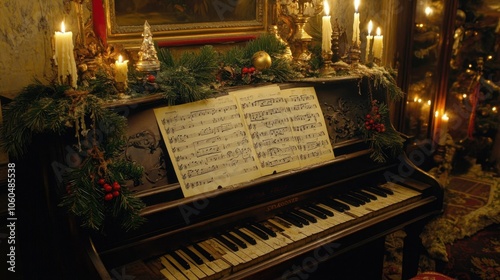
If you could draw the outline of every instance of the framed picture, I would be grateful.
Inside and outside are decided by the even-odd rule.
[[[254,38],[259,34],[267,30],[267,0],[103,0],[103,4],[106,30],[105,38],[108,43],[121,43],[125,46],[135,44],[139,45],[142,40],[142,33],[146,20],[149,24],[155,40],[161,45],[177,45],[198,44],[220,42],[242,41]],[[101,17],[94,16],[95,26],[103,25]],[[93,9],[100,9],[95,4]]]

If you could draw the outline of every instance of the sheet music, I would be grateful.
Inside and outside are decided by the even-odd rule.
[[[314,88],[295,88],[282,90],[276,85],[234,91],[228,95],[186,104],[154,109],[158,124],[184,195],[186,197],[251,181],[261,176],[325,162],[334,158],[333,151],[322,112]]]
[[[237,184],[257,178],[261,175],[255,153],[251,145],[250,138],[245,128],[235,99],[231,96],[224,96],[216,98],[180,105],[155,109],[156,118],[170,155],[183,192],[186,197]]]
[[[292,125],[292,132],[296,141],[298,149],[298,156],[300,160],[301,167],[308,166],[334,159],[334,154],[327,130],[323,114],[313,87],[305,87],[301,88],[292,88],[281,91],[282,96],[286,99],[287,105],[290,109]]]
[[[236,98],[243,113],[245,124],[251,137],[252,142],[259,161],[260,167],[264,175],[270,174],[300,167],[297,144],[292,132],[292,124],[291,120],[292,116],[286,101],[278,86],[268,86],[243,90],[230,93]]]

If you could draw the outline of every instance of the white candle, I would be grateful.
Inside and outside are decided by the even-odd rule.
[[[383,37],[381,34],[380,26],[379,28],[378,26],[376,33],[375,37],[374,35],[373,50],[373,56],[376,58],[380,59],[382,58],[383,46]]]
[[[324,1],[324,10],[325,14],[322,18],[322,51],[325,52],[330,52],[331,50],[331,41],[332,33],[331,20],[331,16],[329,15],[330,9],[327,1]]]
[[[371,35],[371,31],[373,27],[373,24],[371,20],[370,19],[368,26],[368,34],[366,38],[366,62],[369,62],[371,52],[372,40],[373,39]]]
[[[441,118],[441,124],[439,141],[439,145],[445,145],[446,143],[447,136],[448,130],[448,124],[449,118],[446,113]]]
[[[68,81],[68,75],[69,77],[69,82],[72,87],[75,88],[77,87],[77,72],[76,63],[74,57],[74,49],[72,32],[65,32],[65,26],[63,21],[61,24],[61,32],[55,32],[54,40],[55,50],[54,59],[56,64],[58,68],[58,79],[59,84],[66,84]]]
[[[361,45],[360,44],[360,31],[359,27],[360,23],[359,16],[358,8],[360,3],[360,0],[355,0],[354,3],[355,11],[354,15],[353,30],[353,40],[352,38],[353,44]]]
[[[128,66],[127,67],[128,60],[123,61],[123,59],[121,55],[120,55],[118,60],[115,63],[115,81],[117,82],[121,82],[125,83],[125,87],[127,86]]]

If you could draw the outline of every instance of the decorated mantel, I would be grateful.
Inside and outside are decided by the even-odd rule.
[[[14,100],[3,109],[4,120],[0,130],[0,144],[13,159],[22,159],[34,136],[38,134],[51,134],[55,137],[62,134],[74,135],[74,148],[81,157],[81,161],[70,168],[64,173],[61,184],[55,187],[63,194],[59,204],[71,214],[79,217],[82,226],[98,231],[102,230],[108,220],[121,224],[124,230],[135,229],[146,221],[139,215],[145,204],[130,191],[130,181],[139,184],[144,175],[144,168],[139,163],[130,161],[123,157],[127,119],[109,108],[123,104],[134,104],[148,100],[162,101],[165,106],[183,104],[213,97],[235,86],[274,84],[293,82],[329,81],[351,77],[360,81],[367,80],[371,86],[368,92],[357,91],[351,94],[367,95],[368,111],[361,117],[365,120],[357,129],[358,135],[371,146],[373,161],[383,162],[389,155],[388,151],[397,154],[402,150],[403,140],[390,124],[388,104],[377,101],[371,95],[371,87],[387,91],[389,101],[400,99],[404,94],[396,85],[392,71],[378,65],[382,55],[382,36],[379,31],[373,37],[369,26],[366,60],[360,56],[359,0],[355,6],[352,45],[348,53],[340,54],[338,48],[338,25],[331,26],[328,3],[312,2],[316,6],[306,5],[309,1],[297,1],[297,10],[292,11],[301,28],[295,37],[303,51],[293,58],[289,53],[290,45],[275,34],[264,34],[242,46],[236,46],[223,53],[209,45],[201,46],[197,52],[185,52],[175,58],[167,48],[159,48],[154,41],[150,25],[145,21],[142,43],[137,54],[118,45],[104,47],[99,40],[87,40],[87,45],[73,50],[72,34],[68,26],[61,26],[61,30],[54,34],[55,47],[54,58],[57,76],[51,84],[35,83],[26,87]],[[302,28],[308,17],[324,9],[321,47],[309,46],[309,41]]]

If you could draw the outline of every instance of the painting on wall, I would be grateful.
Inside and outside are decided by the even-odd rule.
[[[108,42],[118,41],[122,42],[133,41],[140,41],[145,21],[149,23],[155,39],[166,42],[180,41],[190,38],[199,40],[220,38],[221,40],[229,38],[233,39],[253,33],[257,33],[265,31],[267,27],[267,0],[105,0],[105,6],[107,37]]]

